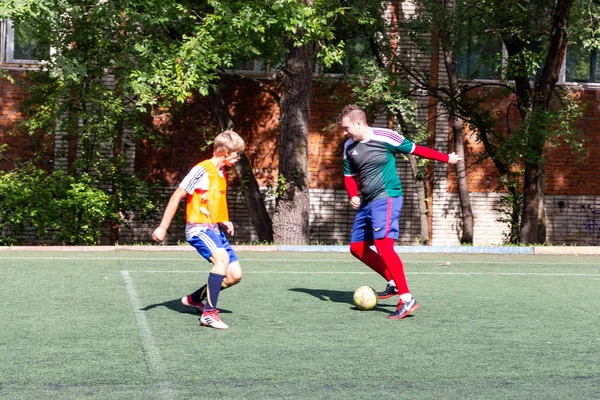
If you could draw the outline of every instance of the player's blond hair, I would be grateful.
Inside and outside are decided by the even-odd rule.
[[[245,142],[237,133],[232,130],[227,130],[220,133],[215,137],[213,147],[215,152],[224,151],[229,152],[236,152],[240,153],[244,151],[245,147]]]
[[[347,104],[338,115],[338,121],[340,124],[343,118],[348,117],[352,122],[360,121],[366,124],[367,122],[366,114],[358,105],[354,104]]]

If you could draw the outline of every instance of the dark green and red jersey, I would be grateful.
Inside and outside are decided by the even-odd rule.
[[[389,129],[372,127],[372,134],[369,140],[358,142],[348,139],[344,144],[344,163],[345,187],[350,197],[358,195],[357,180],[360,186],[363,205],[379,198],[397,197],[402,195],[402,187],[396,169],[395,155],[399,153],[412,154],[429,159],[449,163],[449,155],[430,148],[417,145],[404,137],[397,132]]]
[[[411,154],[415,148],[415,144],[395,131],[383,128],[372,128],[372,134],[369,140],[358,142],[348,139],[344,145],[344,177],[356,177],[359,184],[363,203],[368,203],[378,198],[397,197],[402,195],[402,186],[396,170],[396,153]]]

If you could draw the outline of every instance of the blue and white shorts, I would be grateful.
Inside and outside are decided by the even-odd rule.
[[[228,261],[231,263],[238,261],[237,255],[232,248],[228,240],[223,232],[216,232],[211,229],[207,229],[203,230],[196,230],[192,236],[187,237],[187,241],[195,248],[202,257],[209,261],[212,254],[217,248],[224,248],[229,255],[230,260]]]

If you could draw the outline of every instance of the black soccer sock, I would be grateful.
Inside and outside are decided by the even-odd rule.
[[[193,302],[198,303],[202,302],[206,298],[207,286],[206,284],[199,289],[191,294],[191,298]]]
[[[225,275],[221,275],[216,273],[211,272],[208,277],[207,290],[207,295],[206,310],[208,310],[216,308],[218,298]]]
[[[198,303],[202,302],[206,299],[207,295],[207,285],[204,285],[199,289],[191,294],[192,301]],[[224,282],[222,282],[221,289],[222,290],[223,290],[229,287],[231,287]]]

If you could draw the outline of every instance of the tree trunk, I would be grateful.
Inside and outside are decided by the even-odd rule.
[[[272,243],[274,239],[272,221],[268,213],[264,203],[264,199],[261,194],[259,186],[253,173],[249,160],[243,152],[239,161],[234,166],[237,176],[241,183],[241,190],[246,200],[251,221],[258,236],[259,241],[268,243]]]
[[[418,208],[420,223],[419,245],[429,245],[429,236],[428,213],[426,202],[426,193],[425,182],[423,179],[419,179],[419,174],[417,160],[415,156],[408,156],[409,161],[416,186],[418,199]]]
[[[312,83],[312,45],[295,46],[293,41],[288,40],[286,44],[287,50],[282,86],[280,130],[279,173],[279,185],[277,193],[276,209],[273,219],[274,242],[281,244],[309,244],[309,219],[310,207],[308,165],[308,139],[309,111]]]
[[[113,167],[117,174],[119,175],[123,174],[122,168],[121,157],[122,146],[124,133],[122,121],[120,120],[116,126],[116,130],[120,134],[115,136],[113,143]],[[120,224],[117,220],[111,220],[111,226],[109,240],[110,245],[114,245],[119,242]],[[114,199],[116,193],[119,193],[120,188],[113,177],[111,180],[111,195]]]
[[[546,226],[545,203],[545,168],[545,164],[541,164],[540,167],[541,171],[539,185],[540,189],[539,200],[538,223],[538,228],[537,243],[546,243],[546,237],[547,231]]]
[[[523,212],[520,235],[519,235],[521,243],[545,243],[545,224],[544,193],[545,187],[544,148],[546,139],[539,139],[541,135],[529,128],[528,144],[532,155],[526,162],[524,185]],[[567,26],[570,13],[575,0],[557,0],[553,20],[549,48],[542,72],[534,84],[533,110],[539,109],[548,110],[550,106],[550,101],[554,92],[566,50],[567,40]],[[548,126],[544,129],[553,129]]]
[[[452,119],[452,127],[455,151],[462,160],[456,164],[457,180],[461,210],[462,224],[461,244],[473,244],[474,236],[474,219],[470,199],[467,181],[464,145],[464,129],[463,131],[464,120],[459,116],[453,103],[449,103],[449,113]],[[454,95],[460,91],[457,69],[456,57],[453,48],[448,45],[452,42],[448,41],[449,31],[440,31],[439,35],[443,53],[450,90],[450,94]]]
[[[537,243],[538,239],[538,221],[540,214],[540,197],[543,190],[540,186],[540,182],[544,180],[542,176],[543,172],[540,163],[526,163],[524,183],[523,211],[521,225],[521,229],[519,237],[521,243]]]
[[[429,245],[429,231],[428,212],[426,200],[426,181],[420,173],[416,156],[409,155],[408,158],[417,193],[417,201],[420,224],[420,233],[418,239],[420,245]],[[408,137],[409,135],[409,127],[402,113],[399,113],[394,116],[398,119],[403,136]],[[392,126],[393,116],[389,116],[391,117],[388,122],[390,129]]]
[[[251,165],[245,153],[241,153],[239,162],[235,164],[234,168],[241,185],[241,189],[246,201],[250,217],[253,225],[258,236],[259,241],[264,242],[273,242],[273,231],[271,219],[266,209],[263,198],[261,195],[259,186],[253,173]],[[208,97],[215,116],[220,126],[221,130],[233,129],[235,126],[228,108],[218,88],[213,88]]]
[[[531,244],[536,243],[545,243],[546,239],[546,232],[545,209],[544,201],[545,195],[545,166],[540,156],[540,161],[526,163],[525,169],[524,184],[523,209],[521,219],[521,229],[519,235],[519,239],[521,243]],[[535,149],[537,153],[542,154],[542,149]]]
[[[471,205],[467,181],[466,165],[464,147],[464,133],[463,129],[464,121],[459,117],[453,117],[452,127],[454,139],[454,145],[457,155],[463,159],[456,164],[456,170],[458,189],[461,208],[462,224],[461,244],[473,244],[474,236],[474,218]]]

